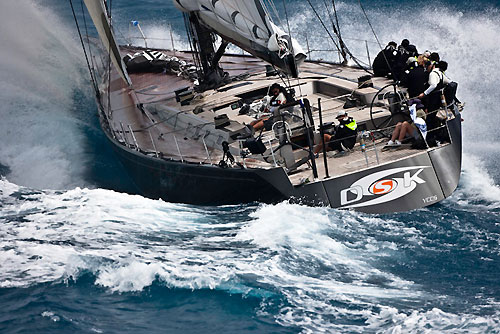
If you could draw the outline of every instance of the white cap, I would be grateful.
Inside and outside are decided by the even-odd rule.
[[[347,112],[343,110],[340,110],[337,115],[336,118],[347,116]]]

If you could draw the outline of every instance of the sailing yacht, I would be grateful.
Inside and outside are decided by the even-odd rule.
[[[451,195],[459,182],[461,167],[461,118],[457,105],[444,103],[441,109],[446,115],[439,128],[440,144],[431,146],[420,132],[419,145],[406,144],[388,149],[385,144],[397,123],[410,120],[412,115],[405,90],[389,79],[372,77],[368,68],[355,60],[333,24],[335,38],[327,31],[344,59],[338,63],[312,59],[290,32],[274,23],[268,7],[260,0],[173,0],[174,4],[184,15],[190,50],[154,49],[117,43],[107,5],[101,0],[83,0],[101,39],[101,54],[92,56],[90,38],[80,35],[98,102],[100,123],[116,154],[143,195],[168,201],[204,205],[221,205],[253,202],[274,203],[285,200],[302,204],[356,210],[369,213],[386,213],[412,210],[434,204]],[[332,145],[324,140],[336,141],[335,130],[338,114],[347,114],[355,123],[354,146],[337,152],[328,150]],[[285,98],[282,104],[270,106],[270,88],[278,84]],[[244,50],[241,54],[229,53],[227,49],[229,43]],[[263,128],[254,127],[259,120],[267,121]]]

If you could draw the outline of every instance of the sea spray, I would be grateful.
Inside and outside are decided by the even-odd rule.
[[[28,0],[16,1],[2,2],[0,17],[2,29],[0,36],[0,70],[2,74],[0,82],[0,116],[2,120],[0,124],[0,162],[9,168],[8,178],[18,184],[41,188],[69,188],[81,183],[81,178],[86,169],[84,138],[81,129],[86,126],[89,116],[73,113],[77,108],[74,103],[90,102],[84,99],[75,100],[76,91],[89,95],[87,76],[82,67],[82,54],[72,29],[68,30],[58,17],[48,9],[39,6]]]

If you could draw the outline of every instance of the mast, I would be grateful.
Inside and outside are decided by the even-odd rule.
[[[231,42],[249,53],[270,63],[285,72],[295,77],[298,73],[296,65],[300,63],[307,57],[298,42],[291,38],[271,21],[266,9],[261,0],[213,0],[209,1],[203,0],[172,0],[178,9],[186,13],[195,15],[200,26],[222,37],[224,41]]]
[[[228,73],[223,71],[219,64],[219,62],[229,42],[223,40],[219,48],[215,51],[215,37],[211,30],[200,24],[197,13],[191,12],[184,14],[189,40],[194,52],[195,63],[197,63],[199,84],[198,89],[201,91],[216,88],[226,83],[228,77]]]

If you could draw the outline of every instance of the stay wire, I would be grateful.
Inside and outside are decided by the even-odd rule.
[[[295,61],[295,57],[293,55],[293,46],[291,33],[288,16],[286,6],[285,0],[282,0],[285,13],[286,23],[287,23],[288,35],[290,39],[290,43],[291,45],[289,46],[292,51],[292,55],[294,63],[295,68],[297,68],[297,65]],[[287,79],[289,87],[291,87],[289,76],[287,76]],[[300,88],[300,85],[299,86]]]
[[[335,0],[332,0],[332,6],[335,18],[335,20],[339,36],[339,38],[341,34],[340,27],[339,23],[338,18],[337,12],[335,4]]]
[[[286,4],[285,5],[285,0],[283,0],[283,6],[284,8],[287,25],[288,30],[288,34],[290,38],[291,48],[293,53],[293,46],[291,30],[290,26],[289,21]],[[297,80],[299,91],[300,96],[302,96],[302,93],[300,81],[299,77],[297,75]],[[295,68],[298,69],[298,67],[294,54],[292,54]],[[290,81],[288,80],[290,87]]]
[[[340,45],[340,50],[339,50],[345,63],[347,63],[347,60],[345,50],[345,46],[341,38],[340,33],[333,19],[328,5],[327,0],[323,0],[323,2],[325,6],[326,11],[331,22],[334,33],[337,35],[338,41]]]
[[[358,0],[360,7],[367,21],[374,36],[381,51],[383,51],[382,45],[381,44],[375,31],[361,2],[361,0]],[[393,71],[387,58],[385,54],[385,52],[382,52],[385,61],[387,65],[391,72],[392,74],[393,72]],[[394,78],[393,81],[395,81]]]
[[[78,32],[80,40],[82,46],[86,61],[89,72],[94,88],[96,95],[97,97],[99,93],[99,92],[97,84],[93,75],[92,70],[90,64],[85,46],[78,21],[74,8],[72,0],[69,0],[74,20],[77,27]]]
[[[92,72],[94,80],[97,81],[97,77],[95,73],[95,69],[94,58],[92,53],[92,49],[90,43],[88,28],[87,24],[86,17],[84,10],[83,0],[80,0],[82,16],[83,18],[86,35],[87,45],[89,52],[90,58],[92,65]]]
[[[350,56],[354,59],[356,59],[349,51],[343,40],[341,35],[340,24],[339,24],[337,12],[334,0],[332,0],[332,8],[334,15],[336,24],[331,23],[336,27],[336,28],[340,43],[342,48],[345,52],[349,52]]]
[[[335,41],[335,40],[326,26],[318,13],[312,4],[310,0],[306,0],[312,9],[318,19],[336,47],[338,51],[338,52],[342,53],[341,49],[339,47]],[[374,74],[361,65],[357,58],[355,57],[340,39],[339,41],[342,42],[343,47],[345,51],[351,58],[356,64],[359,68],[363,70],[369,74],[371,75]],[[338,34],[338,32],[335,33]]]
[[[329,36],[335,46],[340,54],[341,52],[341,51],[335,40],[326,26],[321,18],[319,14],[316,10],[312,4],[310,0],[307,0],[308,3],[318,19],[325,30]]]

